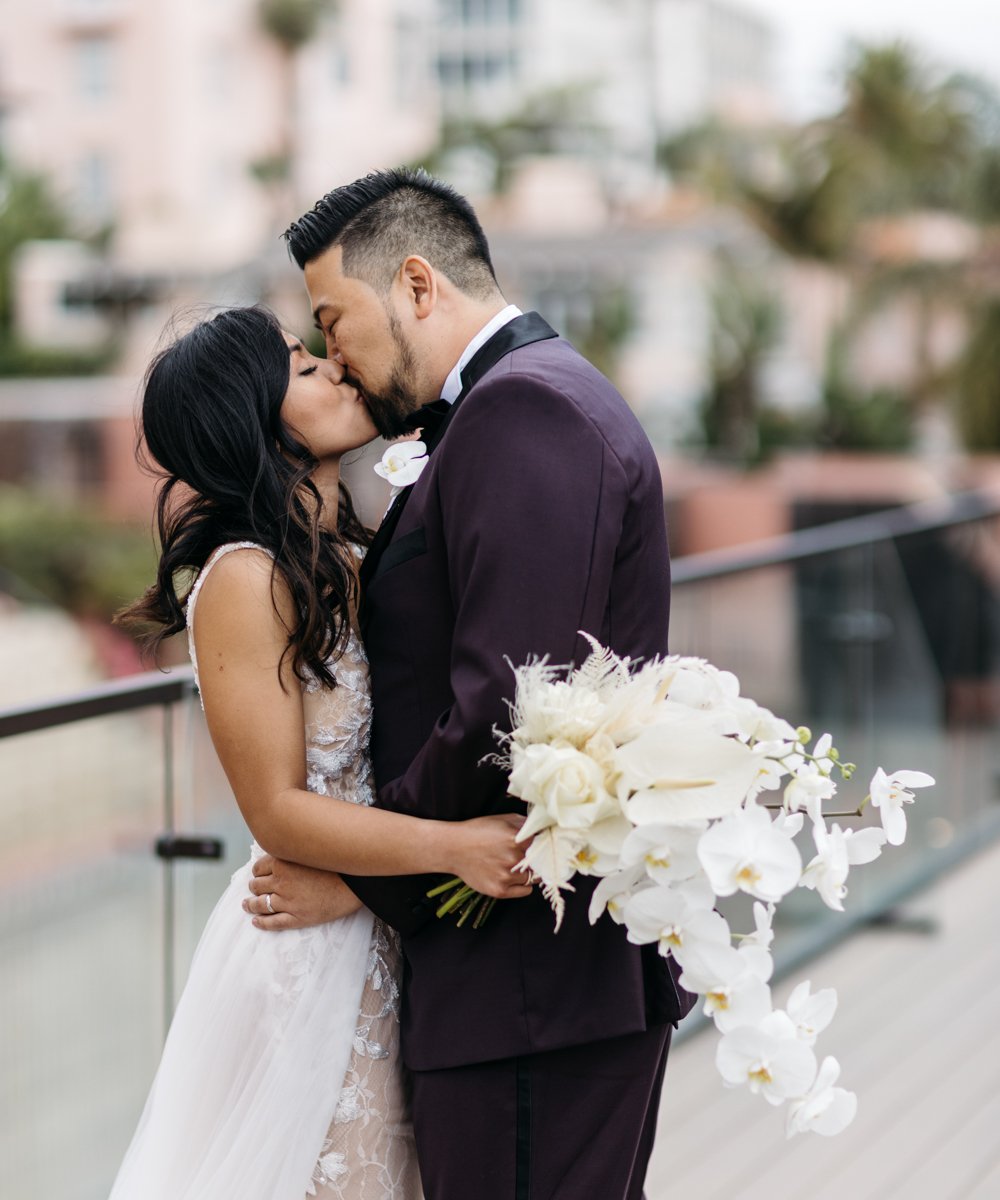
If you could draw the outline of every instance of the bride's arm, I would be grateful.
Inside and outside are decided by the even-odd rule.
[[[212,740],[247,825],[260,845],[276,857],[320,869],[360,875],[451,873],[491,896],[508,897],[528,894],[523,876],[510,874],[520,854],[513,841],[515,818],[493,817],[459,823],[415,818],[310,793],[306,788],[305,732],[301,688],[285,652],[292,601],[279,576],[275,576],[272,600],[272,560],[261,551],[245,550],[225,555],[213,568],[200,590],[193,628],[201,690]]]

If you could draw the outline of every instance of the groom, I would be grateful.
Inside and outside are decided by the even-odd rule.
[[[655,457],[636,419],[611,384],[538,316],[506,304],[495,277],[486,238],[470,205],[450,188],[419,171],[382,171],[329,193],[285,234],[305,280],[328,353],[365,397],[379,431],[391,439],[421,427],[430,457],[419,479],[392,504],[363,565],[361,624],[371,666],[374,703],[372,751],[379,806],[420,816],[454,820],[520,808],[506,793],[505,775],[485,758],[496,749],[494,726],[509,728],[510,666],[538,654],[562,665],[586,656],[583,629],[622,655],[645,658],[666,651],[669,573],[660,478]],[[501,903],[478,931],[434,918],[426,877],[347,879],[364,904],[402,932],[405,960],[402,1048],[414,1084],[414,1125],[427,1200],[639,1200],[652,1144],[670,1028],[691,1006],[655,947],[634,947],[607,915],[591,928],[587,914],[594,881],[578,877],[559,934],[542,895]],[[281,894],[283,909],[303,913],[302,922],[332,918],[347,909],[339,877],[264,859],[253,891]]]

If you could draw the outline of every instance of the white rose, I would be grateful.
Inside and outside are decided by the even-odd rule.
[[[600,765],[587,755],[568,745],[544,745],[534,744],[522,749],[514,746],[512,753],[513,761],[509,784],[509,792],[534,806],[519,834],[519,840],[554,823],[564,829],[584,830],[591,828],[595,823],[618,812],[617,803],[606,790],[604,772]]]

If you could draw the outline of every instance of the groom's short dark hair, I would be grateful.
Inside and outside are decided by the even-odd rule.
[[[342,247],[344,274],[362,279],[382,295],[388,292],[392,279],[407,255],[419,254],[463,292],[480,300],[493,296],[498,289],[487,240],[471,204],[454,189],[421,169],[400,168],[375,172],[351,184],[332,190],[284,233],[290,253],[300,268],[337,244]]]

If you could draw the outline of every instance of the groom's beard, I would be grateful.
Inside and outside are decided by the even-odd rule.
[[[390,371],[388,381],[380,391],[376,393],[362,387],[347,374],[345,381],[360,389],[379,435],[387,439],[394,439],[412,432],[407,420],[420,406],[421,401],[413,389],[416,372],[416,359],[412,349],[406,341],[395,315],[391,310],[388,314],[390,332],[393,338],[396,352]]]

